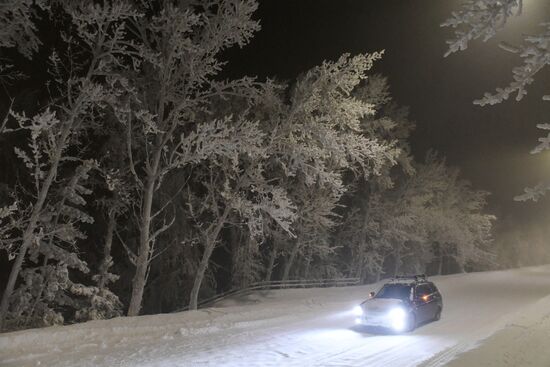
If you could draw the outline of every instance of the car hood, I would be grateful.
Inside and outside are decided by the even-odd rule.
[[[374,298],[366,301],[361,305],[364,310],[368,312],[379,312],[388,311],[393,308],[399,306],[403,306],[404,302],[400,299],[378,298]]]

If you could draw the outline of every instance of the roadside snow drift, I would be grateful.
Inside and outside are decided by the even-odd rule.
[[[352,308],[366,298],[368,293],[380,285],[324,289],[291,289],[255,293],[245,297],[225,300],[214,307],[197,311],[89,322],[77,325],[23,331],[0,335],[0,366],[156,366],[161,367],[186,366],[437,366],[449,364],[453,366],[518,366],[525,360],[535,366],[549,366],[550,350],[546,344],[550,335],[550,266],[502,271],[455,275],[429,278],[436,283],[444,297],[444,309],[441,321],[422,326],[413,332],[401,335],[371,334],[354,326]],[[530,350],[538,354],[537,358],[528,355]]]

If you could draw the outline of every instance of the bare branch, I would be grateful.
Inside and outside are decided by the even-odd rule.
[[[128,255],[129,260],[135,267],[137,263],[137,255],[127,246],[125,242],[120,235],[117,229],[114,230],[114,231],[121,244],[122,244]]]

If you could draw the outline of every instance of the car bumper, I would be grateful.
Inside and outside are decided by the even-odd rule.
[[[365,316],[357,317],[355,321],[358,325],[370,326],[379,327],[385,327],[389,328],[392,327],[392,322],[391,318],[386,315],[375,316],[369,315],[370,316]]]
[[[356,319],[356,324],[361,325],[373,327],[379,327],[386,328],[390,329],[394,331],[401,332],[410,329],[410,325],[411,321],[410,315],[407,311],[402,309],[398,310],[394,310],[386,313],[367,313],[361,316]]]

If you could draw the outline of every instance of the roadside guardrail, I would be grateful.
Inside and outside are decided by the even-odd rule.
[[[229,290],[199,301],[198,304],[198,308],[206,307],[231,296],[240,296],[261,290],[287,289],[296,288],[313,288],[334,287],[338,287],[358,285],[360,281],[360,278],[338,278],[334,279],[313,279],[309,280],[303,279],[288,280],[284,281],[280,280],[255,282],[244,288],[234,289]],[[179,312],[189,310],[188,306],[180,309],[173,312]]]

